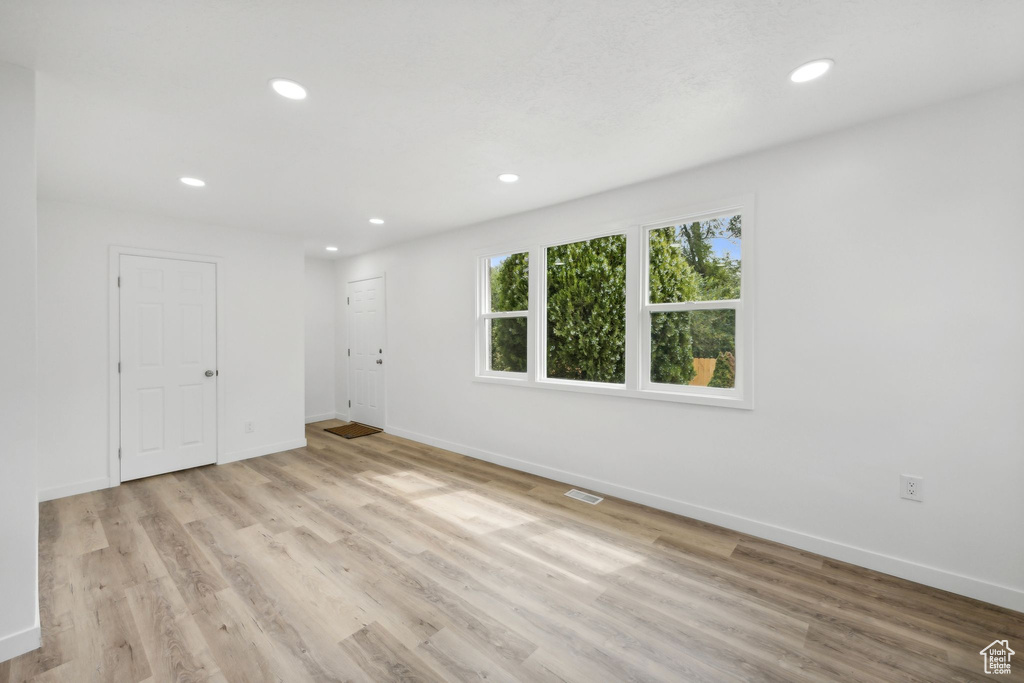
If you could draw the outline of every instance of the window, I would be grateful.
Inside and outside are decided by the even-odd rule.
[[[546,338],[545,369],[547,378],[616,384],[625,384],[626,274],[626,235],[613,235],[546,248]]]
[[[529,254],[522,252],[488,257],[483,260],[483,296],[484,306],[481,319],[486,358],[482,368],[485,373],[527,373],[528,359]]]
[[[674,386],[702,387],[731,390],[736,386],[737,318],[741,310],[742,264],[741,255],[742,213],[732,213],[693,219],[645,229],[647,279],[642,321],[644,349],[641,386],[669,390]]]
[[[526,247],[480,258],[478,379],[544,388],[611,394],[630,397],[751,408],[751,279],[751,217],[738,202],[727,208],[574,240]]]

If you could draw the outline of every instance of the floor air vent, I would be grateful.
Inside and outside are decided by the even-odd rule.
[[[603,498],[595,495],[580,491],[576,489],[573,489],[564,494],[567,496],[590,504],[595,505],[603,500]]]

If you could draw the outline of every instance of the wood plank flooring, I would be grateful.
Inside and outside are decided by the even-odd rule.
[[[42,648],[0,665],[0,683],[11,681],[559,681],[983,681],[979,650],[997,637],[1024,651],[1024,615],[713,526],[612,498],[595,507],[564,497],[565,485],[383,434],[349,441],[323,432],[332,421],[308,426],[308,447],[246,461],[164,475],[41,505],[40,574]],[[1005,680],[1024,680],[1024,657],[1013,675]]]

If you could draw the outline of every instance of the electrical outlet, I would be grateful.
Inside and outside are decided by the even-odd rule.
[[[924,489],[923,484],[924,478],[910,475],[900,475],[900,496],[905,499],[919,501],[923,501]]]
[[[244,433],[254,433],[255,429],[253,421],[249,420],[244,422]]]

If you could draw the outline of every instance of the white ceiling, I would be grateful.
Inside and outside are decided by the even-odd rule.
[[[0,59],[37,69],[40,196],[149,212],[203,222],[300,235],[314,254],[333,242],[343,255],[436,231],[547,205],[1024,78],[1024,2],[1017,0],[291,0],[0,0]],[[836,68],[825,79],[800,86],[788,82],[788,72],[805,61],[824,56],[836,59]],[[309,88],[309,99],[295,103],[276,96],[266,84],[275,75],[295,79]],[[192,190],[176,181],[183,174],[206,179],[207,188]],[[497,182],[496,175],[509,170],[523,176],[514,186]],[[371,215],[386,218],[385,226],[368,225]]]

